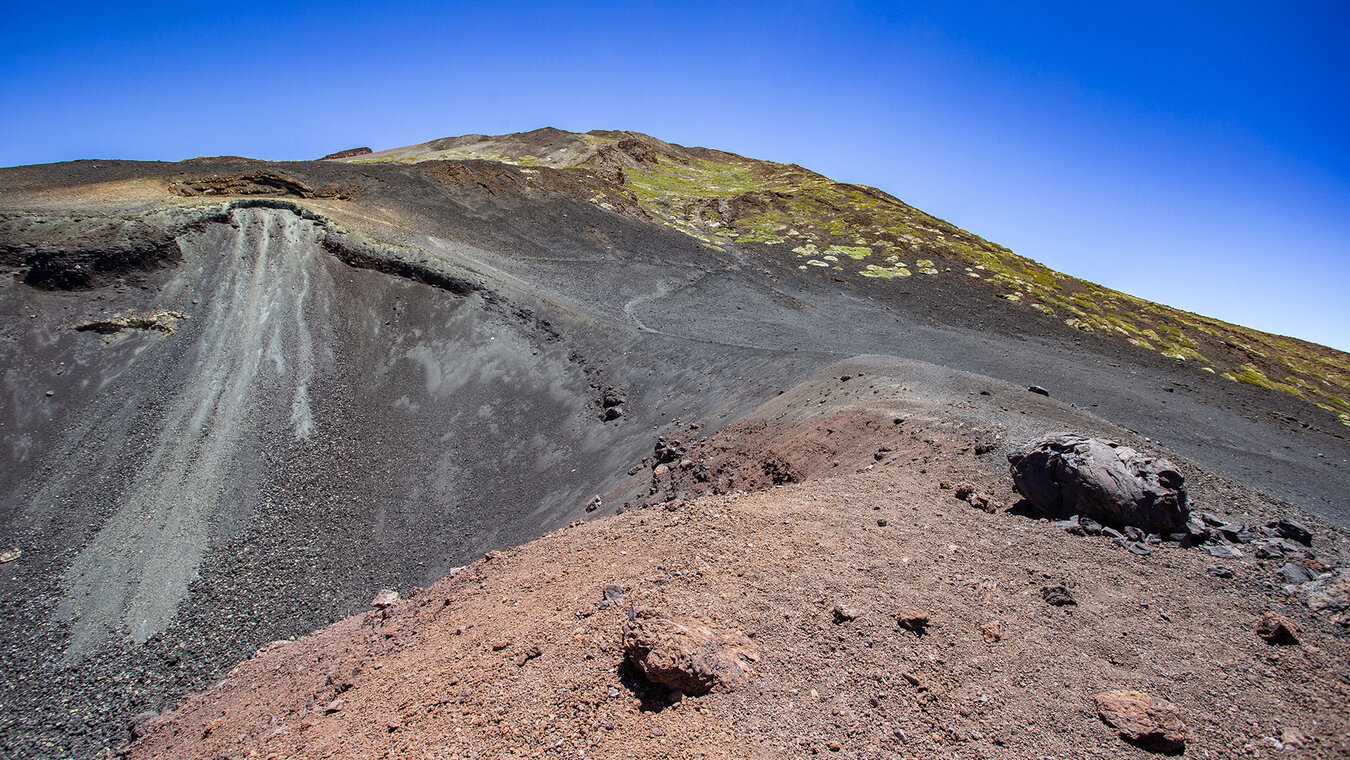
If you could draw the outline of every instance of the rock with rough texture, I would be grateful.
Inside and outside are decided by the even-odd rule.
[[[1044,586],[1041,590],[1041,597],[1049,604],[1055,606],[1074,606],[1078,604],[1067,587],[1062,584]]]
[[[1105,525],[1119,528],[1134,526],[1147,532],[1165,534],[1184,530],[1189,516],[1184,478],[1167,459],[1148,456],[1116,442],[1073,434],[1058,434],[1034,440],[1012,450],[1008,455],[1011,473],[1018,491],[1039,510],[1054,517],[1087,516]]]
[[[1299,643],[1298,634],[1299,630],[1296,624],[1284,617],[1271,613],[1266,613],[1257,624],[1256,631],[1259,636],[1269,644],[1274,645],[1295,645]]]
[[[1350,568],[1340,568],[1320,576],[1316,579],[1302,585],[1299,590],[1300,599],[1314,612],[1338,613],[1350,610]]]
[[[1150,751],[1168,754],[1178,754],[1184,751],[1185,743],[1189,736],[1178,706],[1164,700],[1131,690],[1116,690],[1097,694],[1093,698],[1100,718],[1108,725],[1116,729],[1125,741]]]
[[[718,631],[691,621],[666,618],[651,610],[633,611],[623,629],[624,663],[635,676],[648,683],[695,696],[705,694],[717,685],[732,686],[741,680],[748,669],[747,661],[757,660],[758,656],[751,642],[740,631]]]
[[[392,606],[399,601],[400,597],[398,593],[391,589],[382,589],[374,598],[369,605],[382,610]]]

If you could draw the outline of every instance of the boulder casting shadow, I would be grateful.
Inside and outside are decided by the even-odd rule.
[[[1119,529],[1132,525],[1149,533],[1167,534],[1183,530],[1190,515],[1183,477],[1168,459],[1148,456],[1116,442],[1073,434],[1057,434],[1034,440],[1013,449],[1007,456],[1017,491],[1041,513],[1061,519],[1077,515],[1091,518],[1104,525]]]

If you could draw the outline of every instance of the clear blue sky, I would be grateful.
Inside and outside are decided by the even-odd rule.
[[[618,3],[198,3],[5,4],[0,36],[0,166],[84,158],[178,159],[221,154],[299,160],[358,145],[382,149],[458,134],[523,131],[547,125],[581,131],[597,128],[640,130],[668,140],[803,165],[839,179],[869,184],[1057,269],[1141,296],[1248,325],[1350,350],[1350,6],[1343,2],[1129,2],[733,3],[631,1]]]

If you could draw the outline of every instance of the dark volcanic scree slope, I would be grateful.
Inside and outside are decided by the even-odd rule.
[[[1051,272],[870,188],[835,183],[803,169],[671,145],[637,133],[540,131],[497,138],[474,136],[331,160],[277,163],[218,157],[173,163],[86,161],[0,170],[0,342],[0,540],[20,554],[0,572],[0,710],[4,752],[16,756],[83,756],[122,742],[129,715],[170,707],[270,641],[301,635],[362,609],[379,589],[424,586],[488,551],[517,544],[578,519],[598,493],[604,515],[636,497],[625,484],[661,434],[713,433],[836,361],[861,354],[890,355],[1049,390],[1055,398],[1153,441],[1159,449],[1346,527],[1350,356],[1168,309]],[[924,373],[915,397],[954,383],[955,374]]]

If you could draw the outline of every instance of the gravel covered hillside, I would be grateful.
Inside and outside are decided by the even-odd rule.
[[[131,716],[171,709],[270,642],[304,635],[364,610],[379,590],[428,587],[456,568],[584,519],[773,482],[762,462],[740,471],[736,453],[711,451],[743,485],[715,488],[682,471],[653,491],[649,459],[662,438],[711,436],[786,397],[817,405],[839,391],[804,397],[800,385],[834,363],[864,354],[927,363],[901,385],[918,397],[947,397],[953,370],[1012,388],[997,410],[1008,437],[1044,433],[1070,411],[1177,458],[1270,508],[1322,519],[1324,536],[1349,526],[1350,445],[1333,399],[1345,354],[1258,334],[1195,332],[1196,356],[1171,357],[1160,341],[1177,314],[1109,293],[1091,310],[1088,288],[870,189],[841,185],[807,171],[622,132],[579,135],[546,130],[517,136],[458,138],[396,151],[297,163],[221,157],[170,163],[87,161],[0,170],[0,449],[0,661],[0,748],[17,757],[84,757],[123,744]],[[1144,314],[1121,332],[1066,313],[1050,291],[1103,319]],[[801,482],[848,471],[818,456],[798,463]],[[1276,376],[1273,367],[1306,360],[1317,366]],[[1309,390],[1295,381],[1311,372],[1328,381]],[[742,434],[747,451],[774,439]]]

